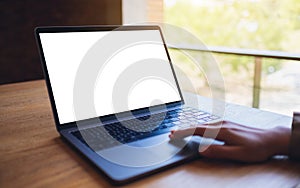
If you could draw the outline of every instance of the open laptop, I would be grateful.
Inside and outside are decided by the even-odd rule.
[[[219,118],[204,112],[185,106],[181,91],[160,28],[156,26],[85,26],[83,27],[41,27],[36,29],[36,36],[49,96],[57,129],[61,136],[95,164],[112,183],[121,184],[129,182],[175,165],[180,164],[198,157],[199,140],[195,138],[174,142],[170,142],[168,136],[170,130],[175,129],[185,124],[198,124]]]

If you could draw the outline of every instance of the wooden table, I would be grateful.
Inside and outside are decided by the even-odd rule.
[[[1,140],[0,151],[0,187],[94,187],[111,187],[107,180],[98,173],[95,167],[67,145],[60,137],[56,130],[44,81],[35,81],[4,85],[0,86],[0,120],[1,124],[0,129],[0,136]],[[202,159],[164,171],[128,185],[128,187],[273,187],[295,187],[300,184],[300,163],[292,162],[285,158],[273,159],[267,162],[258,164],[245,164],[233,162]],[[267,121],[263,121],[263,117],[269,112],[260,111],[247,108],[242,108],[245,110],[240,113],[257,113],[258,121],[265,122],[266,125],[286,124],[290,123],[290,117],[282,116],[275,114]],[[226,108],[241,108],[234,105],[230,105]],[[233,117],[240,114],[227,113]]]

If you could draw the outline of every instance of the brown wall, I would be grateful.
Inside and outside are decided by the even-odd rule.
[[[90,25],[113,24],[122,24],[122,13],[121,0],[19,0],[1,0],[0,3],[0,58],[0,84],[39,79],[43,78],[39,57],[34,36],[34,29],[36,26],[63,25]]]

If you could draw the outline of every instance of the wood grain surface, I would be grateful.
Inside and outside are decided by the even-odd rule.
[[[7,187],[113,187],[95,167],[76,151],[69,147],[60,137],[56,130],[44,81],[41,80],[0,86],[0,142],[0,187],[6,188]],[[203,158],[156,174],[130,184],[126,187],[244,187],[296,187],[300,185],[300,163],[292,162],[285,158],[279,158],[273,159],[264,163],[248,164],[227,161],[213,160]],[[282,123],[290,121],[282,117]]]

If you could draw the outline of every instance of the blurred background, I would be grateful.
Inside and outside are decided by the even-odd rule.
[[[182,49],[189,50],[201,58],[207,53],[211,53],[216,60],[224,78],[226,91],[225,93],[226,101],[242,105],[250,106],[291,116],[293,111],[300,111],[300,5],[299,0],[45,0],[41,1],[33,0],[14,1],[6,0],[0,0],[1,33],[0,46],[1,63],[0,84],[4,84],[30,80],[43,79],[41,67],[34,36],[34,28],[38,26],[61,25],[82,25],[127,24],[149,22],[158,22],[171,24],[184,28],[202,41],[209,50],[195,47],[181,36],[182,40],[175,45]],[[171,58],[174,63],[185,71],[197,86],[197,93],[206,96],[211,96],[210,89],[204,75],[196,71],[190,61],[176,49],[170,48]]]
[[[201,59],[205,61],[205,53],[211,53],[216,60],[223,75],[225,83],[225,97],[227,102],[230,102],[262,109],[291,116],[294,111],[300,111],[300,42],[300,5],[299,0],[176,0],[140,1],[136,1],[136,11],[129,11],[123,10],[123,23],[140,22],[147,21],[152,22],[162,22],[182,27],[194,35],[206,45],[210,52],[206,49],[198,48],[192,45],[190,41],[184,40],[184,36],[180,36],[181,40],[176,46],[185,50],[191,50],[191,53],[195,53]],[[189,59],[177,50],[170,48],[172,61],[184,70],[198,87],[197,93],[204,96],[211,96],[211,91],[204,74],[199,74]],[[127,3],[135,1],[126,0]],[[142,13],[138,16],[136,16],[138,12]]]
[[[0,53],[1,61],[0,84],[40,79],[43,79],[43,75],[37,47],[34,34],[34,28],[38,26],[61,26],[84,25],[118,24],[122,24],[122,13],[121,0],[36,0],[23,0],[19,1],[5,0],[0,0],[0,16],[1,22],[0,37],[1,35],[0,44],[1,49]]]

